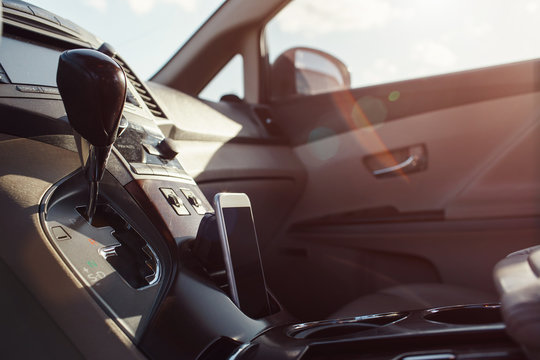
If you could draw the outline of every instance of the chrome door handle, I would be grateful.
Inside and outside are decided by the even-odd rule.
[[[368,156],[364,158],[364,164],[372,174],[374,176],[378,178],[382,177],[401,176],[408,173],[418,172],[427,169],[427,151],[424,143],[403,148],[391,150]]]
[[[417,156],[413,155],[410,155],[406,160],[396,165],[385,168],[374,170],[372,171],[373,175],[378,176],[387,174],[400,171],[400,170],[404,169],[409,166],[414,166],[417,161]]]

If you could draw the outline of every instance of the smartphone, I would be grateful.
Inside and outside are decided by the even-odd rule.
[[[261,317],[270,313],[270,307],[256,233],[249,197],[243,193],[217,193],[214,199],[217,223],[224,257],[225,266],[229,284],[231,297],[235,304],[247,315],[253,318]]]

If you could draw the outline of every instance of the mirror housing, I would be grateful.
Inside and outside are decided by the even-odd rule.
[[[300,47],[296,47],[285,51],[275,60],[271,67],[271,95],[273,99],[282,99],[297,95],[311,95],[342,90],[349,89],[351,84],[351,80],[350,73],[346,65],[342,61],[331,55],[322,51],[310,48]]]

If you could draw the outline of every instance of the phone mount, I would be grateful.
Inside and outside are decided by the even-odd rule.
[[[216,214],[207,213],[201,221],[192,250],[202,264],[210,275],[215,274],[221,271],[225,268],[217,224]]]
[[[190,251],[198,259],[198,263],[203,267],[210,280],[226,294],[244,314],[254,319],[258,319],[279,312],[282,308],[266,286],[256,236],[249,200],[246,194],[230,193],[218,193],[215,198],[216,214],[207,213],[202,219],[195,239],[190,247]],[[246,280],[252,283],[247,288]],[[260,273],[260,277],[251,275]],[[228,233],[225,226],[230,226]],[[238,283],[243,286],[239,290]],[[246,272],[246,265],[250,269]],[[230,236],[224,236],[225,232]],[[242,247],[241,252],[238,245]],[[231,224],[230,219],[234,219]]]

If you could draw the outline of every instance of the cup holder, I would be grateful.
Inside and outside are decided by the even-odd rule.
[[[479,304],[477,305],[467,305],[450,307],[446,307],[428,310],[424,317],[426,320],[440,323],[456,325],[481,325],[501,323],[503,321],[499,304]]]
[[[287,332],[288,336],[298,339],[318,339],[331,337],[344,336],[394,323],[407,317],[408,313],[404,312],[396,312],[373,315],[361,316],[353,318],[320,321],[301,324],[291,326]]]

